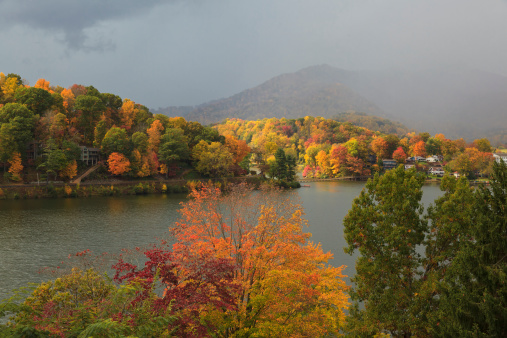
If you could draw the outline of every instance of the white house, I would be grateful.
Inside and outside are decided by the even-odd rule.
[[[434,156],[427,157],[426,160],[427,162],[432,163],[438,162],[439,160],[438,156],[434,155]]]
[[[429,174],[432,174],[438,176],[443,176],[445,173],[442,167],[431,167],[428,171]]]
[[[507,153],[494,153],[493,156],[498,163],[502,162],[500,161],[503,160],[507,165]]]

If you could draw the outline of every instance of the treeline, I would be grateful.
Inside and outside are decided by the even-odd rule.
[[[356,126],[348,122],[341,122],[331,119],[309,116],[296,119],[274,118],[255,121],[246,121],[239,119],[227,119],[223,124],[214,125],[220,134],[234,136],[248,143],[259,162],[273,162],[275,152],[280,148],[297,159],[298,163],[305,164],[303,175],[307,177],[327,178],[354,175],[366,175],[383,170],[383,159],[393,159],[400,163],[405,163],[409,157],[424,157],[432,155],[440,155],[445,168],[448,172],[455,171],[471,177],[475,175],[487,175],[491,173],[494,160],[490,143],[486,138],[478,139],[471,143],[466,143],[463,139],[451,140],[440,134],[432,136],[428,133],[420,133],[410,132],[400,136]]]
[[[144,177],[162,174],[173,175],[178,162],[186,162],[202,175],[215,177],[241,174],[246,172],[238,165],[250,151],[246,143],[231,137],[223,137],[214,129],[180,118],[170,118],[161,114],[154,115],[144,106],[128,99],[122,99],[118,95],[100,92],[92,86],[73,85],[69,88],[54,86],[44,79],[39,79],[33,87],[24,84],[19,74],[0,74],[0,162],[4,169],[4,180],[23,181],[24,168],[31,167],[51,178],[68,180],[76,176],[79,163],[96,163],[99,157],[107,162],[109,171],[112,175],[131,177]]]

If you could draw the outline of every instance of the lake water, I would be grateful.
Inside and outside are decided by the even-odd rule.
[[[168,238],[168,226],[179,218],[180,203],[186,199],[186,195],[159,195],[85,198],[73,199],[17,200],[0,200],[0,299],[7,297],[11,289],[25,286],[29,282],[39,282],[50,277],[38,273],[41,267],[56,266],[70,254],[89,249],[97,255],[103,252],[118,253],[123,248],[133,248],[155,242],[157,238]],[[347,265],[346,274],[353,275],[355,258],[344,253],[343,249],[346,245],[343,233],[342,221],[351,206],[353,199],[358,196],[365,182],[345,182],[312,182],[310,187],[298,188],[297,193],[305,210],[310,227],[305,230],[313,234],[311,241],[321,243],[324,251],[331,251],[334,255],[334,260],[330,263],[336,266]],[[441,193],[437,185],[424,185],[423,203],[426,207]]]

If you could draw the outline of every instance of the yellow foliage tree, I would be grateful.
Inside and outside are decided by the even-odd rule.
[[[122,106],[119,112],[120,117],[122,123],[125,128],[125,129],[130,130],[132,126],[133,125],[138,112],[135,102],[128,99],[124,99],[123,102]]]

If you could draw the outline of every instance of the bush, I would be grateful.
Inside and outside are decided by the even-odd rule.
[[[46,192],[48,196],[49,197],[53,198],[57,198],[58,196],[58,194],[56,189],[52,184],[48,184],[46,188]]]

